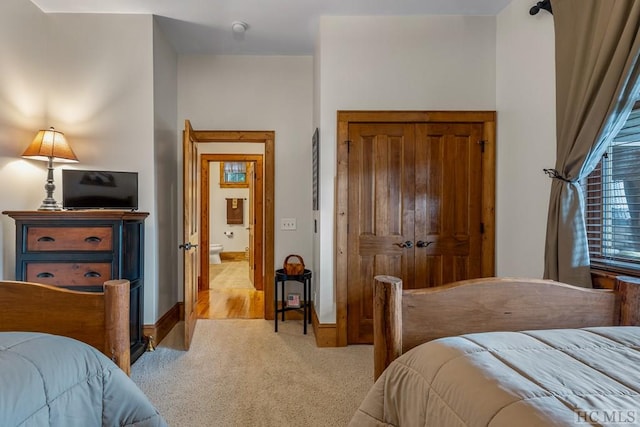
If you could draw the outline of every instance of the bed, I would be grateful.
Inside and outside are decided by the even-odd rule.
[[[78,292],[41,284],[11,281],[0,281],[0,426],[126,426],[147,427],[166,426],[166,422],[130,378],[129,299],[129,283],[126,279],[105,282],[103,292]]]
[[[376,276],[374,285],[374,384],[350,422],[352,426],[517,426],[640,424],[640,327],[640,282],[635,278],[619,277],[614,290],[586,289],[546,280],[514,278],[488,278],[469,280],[435,288],[402,290],[402,280],[389,276]]]

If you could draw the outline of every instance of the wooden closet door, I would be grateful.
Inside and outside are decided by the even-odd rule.
[[[373,276],[381,274],[388,274],[403,277],[411,277],[414,270],[414,249],[410,244],[406,248],[404,242],[414,242],[414,173],[415,125],[402,124],[357,124],[349,126],[349,175],[348,282],[347,287],[348,343],[371,343],[373,339],[373,315],[372,311],[373,291]]]
[[[478,123],[427,123],[416,125],[415,233],[416,244],[415,255],[415,274],[411,280],[404,280],[405,288],[416,288],[436,286],[460,280],[481,277],[482,235],[481,213],[482,205],[482,147],[483,125]]]
[[[349,197],[348,208],[347,339],[349,344],[371,343],[373,339],[373,277],[377,275],[392,275],[402,278],[405,289],[437,286],[455,281],[481,276],[482,254],[482,145],[483,125],[478,123],[431,123],[399,124],[349,124]]]

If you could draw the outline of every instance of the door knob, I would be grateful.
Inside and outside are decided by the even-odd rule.
[[[419,240],[420,241],[416,242],[416,246],[421,248],[426,247],[433,243],[434,242],[426,242]]]
[[[189,250],[198,246],[197,244],[192,244],[189,242],[188,242],[184,244],[180,244],[179,247],[180,249],[184,249],[188,251]]]
[[[399,243],[395,243],[393,244],[401,248],[412,248],[413,246],[413,242],[408,240],[407,241]]]

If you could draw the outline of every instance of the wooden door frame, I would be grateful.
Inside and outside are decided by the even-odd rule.
[[[274,307],[272,303],[274,295],[274,288],[268,284],[274,283],[275,268],[274,263],[274,230],[275,224],[274,220],[275,166],[275,131],[240,131],[210,130],[193,130],[193,139],[198,143],[259,143],[264,144],[264,268],[263,272],[265,315],[265,319],[272,320],[274,315]],[[202,216],[202,208],[200,208],[200,216]]]
[[[264,158],[262,154],[204,154],[200,154],[200,177],[200,244],[202,249],[200,253],[200,274],[203,279],[200,283],[199,291],[209,289],[209,266],[209,238],[210,232],[209,217],[211,164],[215,162],[250,162],[256,165],[255,169],[257,186],[254,199],[248,203],[254,211],[254,234],[259,237],[254,245],[255,275],[252,282],[257,290],[264,290],[264,273],[263,242],[264,238],[263,227],[264,188],[263,183],[264,172],[263,168]],[[219,169],[213,172],[219,174]]]
[[[337,163],[335,225],[335,287],[336,309],[336,346],[347,346],[347,288],[348,266],[347,262],[348,244],[348,191],[349,187],[348,172],[349,164],[348,155],[349,125],[357,123],[425,123],[439,122],[454,123],[482,123],[485,156],[483,160],[482,184],[483,188],[481,217],[484,225],[484,233],[482,237],[482,276],[493,276],[495,272],[495,166],[496,140],[496,111],[337,111]]]

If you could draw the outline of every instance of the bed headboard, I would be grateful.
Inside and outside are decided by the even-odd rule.
[[[105,282],[103,292],[80,292],[47,285],[26,282],[10,281],[0,281],[0,331],[17,331],[49,333],[73,338],[93,346],[109,357],[129,375],[130,371],[129,295],[130,284],[128,280],[113,280]]]
[[[622,282],[617,291],[582,288],[549,280],[521,278],[486,278],[467,280],[433,288],[402,290],[402,279],[391,276],[375,276],[374,281],[374,361],[375,379],[379,376],[389,363],[401,354],[422,343],[438,338],[469,333],[497,331],[512,331],[540,329],[575,328],[594,326],[607,326],[623,324],[636,324],[640,311],[640,294],[636,291],[640,288],[629,282]]]

